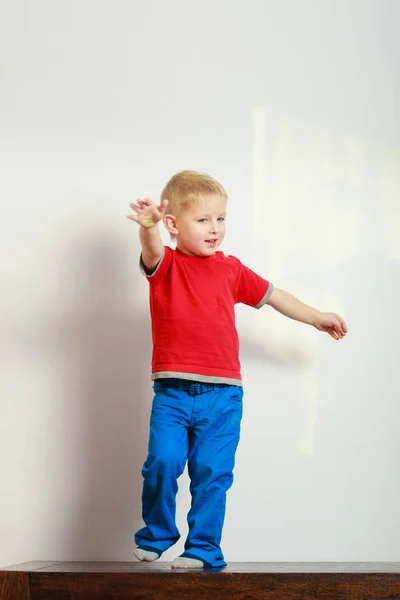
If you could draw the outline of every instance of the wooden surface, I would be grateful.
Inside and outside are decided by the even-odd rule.
[[[0,600],[190,600],[334,600],[400,600],[400,563],[231,563],[223,569],[183,570],[172,570],[170,563],[108,562],[70,562],[39,561],[8,567],[0,570]]]
[[[30,600],[30,596],[29,581],[30,573],[26,571],[7,571],[9,572],[0,573],[0,600]]]
[[[221,569],[208,569],[194,570],[190,572],[201,573],[288,573],[393,573],[400,575],[400,562],[273,562],[233,562]],[[109,573],[120,572],[133,573],[165,573],[188,572],[184,569],[171,569],[171,563],[156,561],[152,563],[130,562],[81,562],[45,561],[31,561],[1,568],[0,571],[31,571],[83,573],[96,573],[100,572]]]

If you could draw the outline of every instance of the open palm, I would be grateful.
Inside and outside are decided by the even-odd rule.
[[[163,218],[168,204],[168,200],[163,200],[158,207],[150,198],[146,198],[143,200],[139,199],[134,203],[130,203],[130,206],[134,212],[134,214],[128,215],[128,218],[136,222],[140,225],[147,228],[151,227],[159,222]]]

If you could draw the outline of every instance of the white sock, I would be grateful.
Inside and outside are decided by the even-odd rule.
[[[151,562],[156,560],[159,558],[159,554],[155,552],[144,550],[139,548],[135,548],[137,549],[134,549],[134,553],[138,560],[144,562],[142,561]]]
[[[179,556],[172,562],[171,566],[172,568],[195,569],[201,569],[204,567],[204,563],[200,560],[187,557],[183,557]]]

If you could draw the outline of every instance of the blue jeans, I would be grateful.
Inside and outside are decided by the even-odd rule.
[[[155,394],[152,406],[148,455],[143,467],[142,517],[146,526],[135,533],[135,541],[137,545],[160,554],[176,543],[180,537],[175,521],[176,507],[177,479],[182,474],[187,461],[192,500],[188,518],[189,531],[183,556],[201,559],[208,568],[226,566],[220,545],[225,514],[226,493],[232,484],[236,449],[239,441],[242,410],[243,387],[233,385],[201,383],[178,379],[164,379],[154,381]]]

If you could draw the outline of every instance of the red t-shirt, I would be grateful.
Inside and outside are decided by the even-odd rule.
[[[243,303],[259,309],[268,301],[273,289],[273,285],[246,267],[236,258],[219,251],[208,257],[193,256],[166,246],[164,254],[155,271],[150,276],[142,269],[150,284],[150,307],[152,322],[153,354],[152,359],[152,379],[167,378],[177,378],[208,382],[241,385],[238,334],[235,325],[234,304]]]

